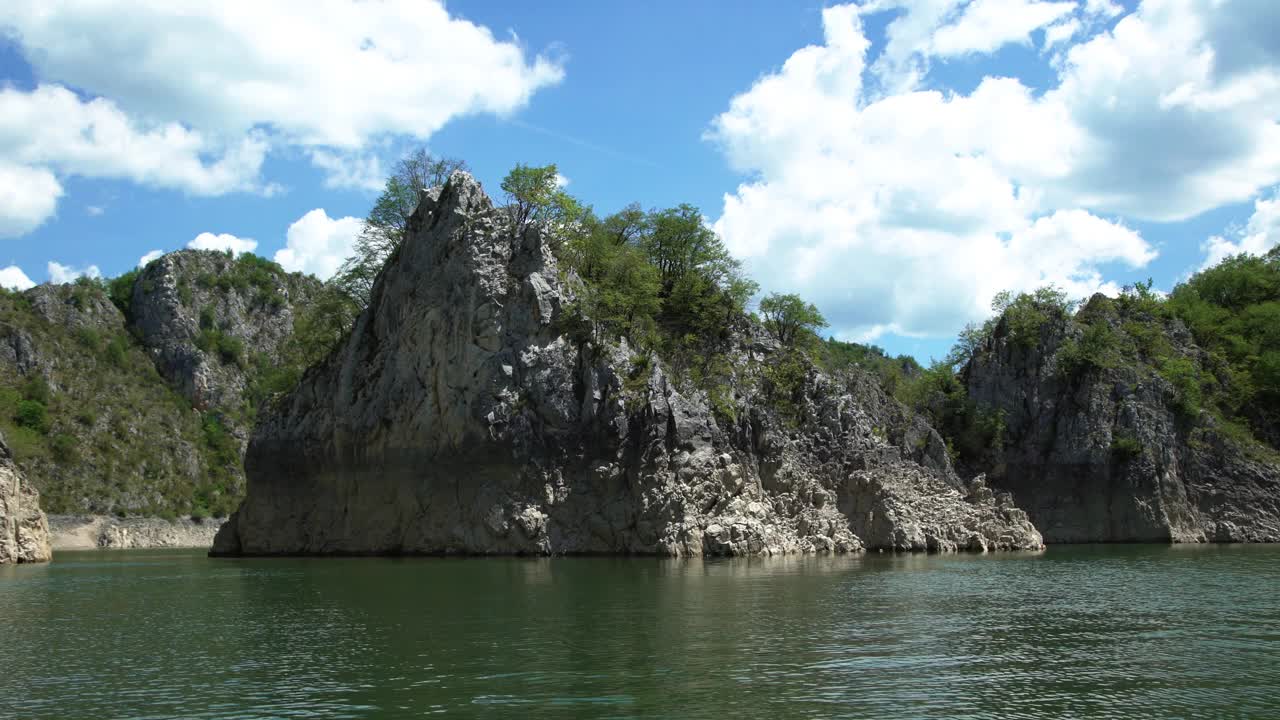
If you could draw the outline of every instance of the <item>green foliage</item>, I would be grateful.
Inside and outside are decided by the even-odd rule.
[[[217,329],[203,328],[196,337],[194,343],[196,347],[205,352],[216,355],[223,363],[236,365],[242,369],[246,367],[243,342],[238,338]]]
[[[1117,434],[1113,436],[1111,447],[1111,452],[1116,461],[1122,463],[1127,462],[1141,455],[1143,449],[1141,444],[1137,439],[1127,435]]]
[[[75,437],[66,433],[59,433],[53,437],[50,446],[53,458],[57,461],[64,464],[71,464],[79,461],[79,455],[77,445],[77,441]]]
[[[1064,342],[1058,352],[1058,370],[1064,377],[1073,377],[1090,372],[1118,367],[1124,360],[1121,334],[1115,330],[1107,320],[1100,318],[1085,326],[1083,334],[1079,340],[1072,338]]]
[[[342,343],[350,332],[361,309],[356,300],[347,292],[335,284],[327,283],[313,298],[309,305],[295,309],[293,325],[293,337],[289,353],[289,362],[301,368],[306,368],[325,358]]]
[[[131,302],[135,283],[141,271],[136,268],[108,281],[107,286],[108,296],[113,304],[127,317],[131,317]]]
[[[1021,293],[1015,296],[1006,291],[997,294],[992,303],[992,308],[1000,318],[1000,322],[1010,340],[1014,343],[1025,348],[1033,347],[1039,342],[1041,329],[1049,320],[1066,318],[1074,306],[1068,299],[1064,291],[1053,286],[1039,288],[1033,293]]]
[[[77,339],[83,346],[92,351],[97,351],[101,343],[101,339],[100,335],[96,329],[90,326],[82,326],[76,331]]]
[[[811,364],[808,359],[802,352],[793,349],[780,352],[763,367],[763,391],[770,402],[789,423],[796,424],[800,419],[800,401]]]
[[[29,429],[42,435],[48,433],[50,429],[50,422],[45,403],[28,399],[19,402],[14,417],[19,426]]]
[[[25,399],[47,405],[50,403],[53,396],[51,388],[45,378],[41,375],[35,375],[22,384],[22,393]]]
[[[527,228],[535,224],[541,224],[552,231],[553,248],[557,241],[563,240],[563,231],[583,214],[583,208],[578,202],[561,189],[560,177],[554,164],[538,167],[519,164],[502,180],[501,187],[505,194],[509,213],[517,235],[522,235]]]
[[[890,357],[881,347],[840,341],[829,337],[819,345],[815,354],[817,363],[827,372],[838,372],[854,367],[862,368],[876,376],[881,387],[892,396],[904,401],[910,385],[921,377],[924,370],[914,358],[908,355]]]
[[[1182,357],[1171,357],[1164,359],[1159,368],[1159,374],[1173,386],[1175,392],[1174,405],[1181,415],[1188,418],[1194,418],[1199,415],[1203,397],[1201,376],[1199,369],[1191,359]]]
[[[829,325],[815,305],[806,302],[797,295],[772,293],[760,301],[759,308],[765,324],[773,333],[780,343],[790,348],[816,340],[816,331]]]

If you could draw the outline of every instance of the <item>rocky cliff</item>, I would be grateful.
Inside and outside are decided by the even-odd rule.
[[[1187,401],[1183,393],[1199,393],[1198,381],[1181,391],[1167,368],[1190,368],[1189,377],[1212,377],[1212,358],[1196,346],[1182,322],[1123,312],[1108,298],[1096,295],[1076,317],[1058,316],[1043,325],[1033,342],[1019,342],[1005,317],[965,370],[969,395],[978,406],[1001,414],[1004,427],[1002,441],[990,459],[991,485],[1011,492],[1019,506],[1025,508],[1048,542],[1280,542],[1280,457],[1270,448],[1235,431],[1218,416]],[[1093,347],[1093,362],[1076,361],[1083,347]]]
[[[7,445],[0,436],[0,564],[46,562],[51,558],[48,523],[39,506],[39,494],[13,462]]]
[[[235,258],[224,252],[185,250],[167,254],[146,265],[134,283],[130,305],[130,323],[160,372],[197,410],[220,409],[228,412],[238,410],[245,401],[253,367],[280,363],[285,347],[292,337],[295,308],[307,303],[321,285],[314,277],[285,273],[277,266],[248,253]]]
[[[247,450],[248,498],[215,539],[214,554],[575,553],[744,554],[877,548],[923,550],[1039,548],[1041,537],[1008,497],[956,478],[938,435],[864,376],[827,377],[811,371],[803,383],[796,415],[785,417],[752,396],[750,378],[772,353],[770,342],[744,337],[736,360],[742,375],[731,413],[713,413],[704,394],[680,389],[659,363],[644,363],[625,346],[580,340],[561,323],[574,292],[536,228],[518,234],[470,176],[456,172],[442,190],[424,193],[404,244],[379,276],[370,304],[344,346],[306,374],[297,389],[262,415]]]
[[[292,332],[293,312],[320,285],[316,279],[286,272],[254,255],[233,258],[224,253],[187,250],[167,255],[108,283],[84,278],[68,284],[44,284],[23,292],[0,291],[0,428],[7,436],[16,463],[41,492],[45,508],[55,513],[171,517],[188,514],[225,516],[234,509],[245,491],[241,457],[262,391],[262,379],[280,366]]]

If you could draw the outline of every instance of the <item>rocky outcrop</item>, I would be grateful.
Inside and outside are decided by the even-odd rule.
[[[1060,316],[1043,325],[1037,343],[1016,343],[1004,322],[974,357],[965,373],[970,397],[979,407],[1002,414],[1005,428],[1003,444],[991,461],[991,486],[1011,492],[1018,505],[1027,511],[1048,542],[1280,542],[1280,464],[1267,458],[1275,452],[1230,438],[1211,414],[1201,410],[1190,416],[1178,406],[1176,389],[1149,363],[1140,358],[1074,373],[1064,370],[1062,348],[1083,338],[1083,324],[1072,318]],[[1202,366],[1207,359],[1178,320],[1167,320],[1158,326],[1175,356]],[[1081,312],[1097,321],[1122,326],[1106,297],[1096,296]]]
[[[211,519],[196,520],[189,518],[120,518],[97,515],[50,515],[48,519],[51,546],[55,551],[103,549],[184,548],[209,548],[223,521]]]
[[[260,361],[270,364],[279,363],[284,346],[292,338],[294,307],[308,302],[320,284],[310,276],[284,273],[276,266],[249,254],[234,257],[217,251],[185,250],[167,254],[148,264],[135,282],[130,307],[130,322],[161,373],[196,409],[235,409],[241,404],[248,381],[247,367]]]
[[[0,436],[0,564],[47,562],[51,557],[48,526],[46,518],[39,506],[39,493],[25,478],[12,460],[4,439]]]
[[[426,193],[409,226],[408,238],[378,279],[370,304],[344,346],[306,374],[298,388],[261,417],[247,451],[248,497],[215,540],[214,554],[570,553],[743,554],[857,550],[863,548],[938,550],[1039,548],[1041,537],[1008,497],[958,481],[939,435],[859,373],[837,379],[810,372],[793,418],[753,398],[751,372],[772,353],[769,343],[744,338],[738,363],[742,375],[730,417],[712,411],[704,394],[681,390],[657,363],[643,363],[626,347],[583,341],[560,326],[573,293],[536,228],[517,235],[471,177],[458,172],[441,191]]]

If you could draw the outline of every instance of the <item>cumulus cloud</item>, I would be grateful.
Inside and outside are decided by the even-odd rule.
[[[260,179],[264,157],[270,150],[290,146],[302,148],[334,187],[372,187],[377,163],[361,152],[385,135],[426,139],[455,117],[481,113],[507,115],[525,106],[536,91],[563,79],[562,58],[528,54],[515,39],[499,41],[487,28],[451,16],[439,0],[394,0],[372,3],[355,0],[283,1],[255,4],[249,13],[243,4],[148,0],[108,4],[94,0],[20,1],[0,3],[0,34],[16,43],[42,83],[30,92],[10,87],[0,91],[0,155],[10,167],[0,171],[0,189],[15,183],[2,172],[40,175],[41,182],[17,200],[0,191],[0,235],[24,234],[51,216],[61,191],[54,175],[119,179],[206,196],[246,190],[274,194],[280,186]]]
[[[1280,139],[1275,122],[1280,86],[1268,84],[1280,65],[1266,54],[1264,41],[1227,76],[1214,69],[1213,49],[1229,37],[1214,30],[1209,0],[1149,0],[1109,30],[1099,23],[1117,12],[1110,2],[1067,3],[928,0],[920,3],[877,2],[828,8],[823,12],[824,43],[797,50],[779,70],[760,78],[713,120],[707,134],[733,168],[751,177],[726,197],[715,227],[768,290],[796,290],[814,298],[842,335],[859,338],[889,331],[911,335],[945,335],[986,314],[993,293],[1055,283],[1075,295],[1116,289],[1102,277],[1111,266],[1143,267],[1157,251],[1120,218],[1175,221],[1252,195],[1280,179]],[[1056,85],[1036,92],[1016,78],[985,78],[968,94],[933,90],[925,84],[930,60],[963,52],[989,53],[1009,43],[1028,43],[1031,30],[1074,22],[1078,26],[1057,32],[1062,54]],[[902,11],[887,25],[885,46],[876,57],[863,29],[862,17],[891,7]],[[1268,4],[1259,12],[1280,22],[1280,5]],[[1240,3],[1229,0],[1218,9],[1241,12]]]
[[[240,238],[234,235],[225,233],[216,234],[208,232],[203,232],[187,244],[188,249],[223,251],[230,251],[235,255],[247,252],[253,252],[257,247],[257,241],[249,238]]]
[[[1214,236],[1201,245],[1206,257],[1200,269],[1211,267],[1229,256],[1244,253],[1261,255],[1280,244],[1280,192],[1273,192],[1270,198],[1260,198],[1255,201],[1253,213],[1245,225],[1226,234],[1230,237]]]
[[[274,260],[287,270],[313,274],[321,279],[327,279],[333,276],[346,258],[352,254],[352,248],[363,227],[363,220],[354,217],[330,218],[324,209],[318,208],[309,212],[289,226],[286,236],[286,247],[275,253]]]
[[[11,265],[0,270],[0,286],[12,290],[26,290],[36,285],[18,266]]]
[[[0,237],[16,237],[30,232],[55,214],[57,201],[63,193],[63,188],[53,174],[46,169],[21,165],[0,161]]]
[[[141,268],[147,266],[148,264],[164,255],[162,250],[157,249],[148,252],[139,258],[137,267]]]
[[[81,277],[85,277],[97,279],[103,277],[100,269],[95,265],[91,265],[81,268],[76,268],[53,261],[49,261],[46,266],[51,282],[55,284],[70,283]]]

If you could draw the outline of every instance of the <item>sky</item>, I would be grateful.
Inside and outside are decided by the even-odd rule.
[[[884,0],[837,4],[756,0],[532,3],[497,0],[279,0],[275,2],[163,0],[8,0],[0,5],[0,285],[15,287],[88,275],[116,276],[161,253],[189,246],[252,252],[324,278],[339,266],[395,159],[415,148],[465,160],[492,195],[512,165],[556,163],[569,192],[604,214],[636,201],[647,208],[694,203],[766,292],[796,292],[819,306],[836,338],[872,343],[925,360],[943,356],[960,328],[988,317],[994,294],[1055,284],[1079,298],[1150,278],[1165,292],[1203,266],[1235,252],[1262,252],[1280,242],[1280,4],[1272,0]]]

